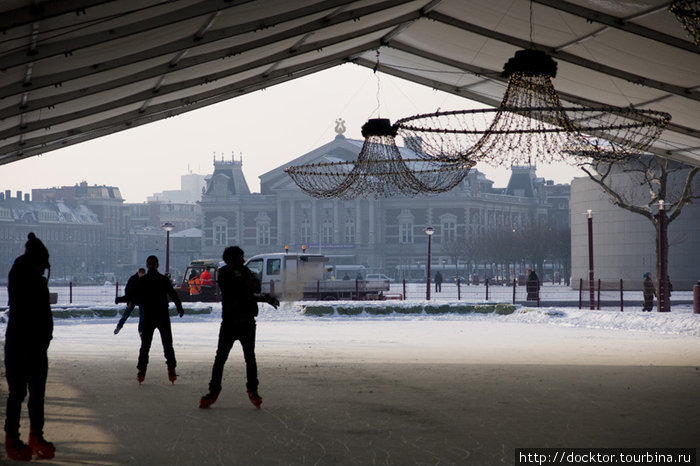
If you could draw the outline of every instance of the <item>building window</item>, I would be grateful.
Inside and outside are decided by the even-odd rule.
[[[409,210],[405,209],[398,215],[399,231],[399,244],[408,244],[413,243],[413,231],[414,217]]]
[[[256,229],[257,245],[263,246],[270,245],[270,225],[271,221],[269,216],[264,212],[260,212],[256,218]]]
[[[351,244],[355,242],[355,224],[353,220],[347,219],[345,223],[344,236],[344,242],[347,244]]]
[[[457,219],[455,215],[448,214],[440,217],[441,227],[441,239],[443,243],[448,243],[456,241],[457,235]]]
[[[307,245],[310,243],[311,235],[311,224],[308,218],[306,218],[301,221],[299,235],[300,240],[303,245]]]
[[[217,222],[213,224],[213,242],[215,246],[224,246],[228,244],[227,229],[227,223],[223,222]]]
[[[322,223],[322,244],[330,244],[334,242],[333,233],[333,225],[332,220],[328,219],[324,219]]]

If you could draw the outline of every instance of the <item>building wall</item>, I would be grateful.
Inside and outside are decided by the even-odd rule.
[[[644,217],[614,206],[609,199],[596,184],[587,178],[575,178],[571,186],[572,286],[578,288],[579,278],[588,279],[588,235],[587,210],[592,209],[593,227],[594,271],[596,279],[616,281],[623,278],[626,287],[641,289],[643,272],[651,272],[655,277],[655,229],[651,222]],[[700,205],[692,204],[684,207],[682,214],[669,225],[669,255],[668,272],[675,289],[688,289],[700,279]]]

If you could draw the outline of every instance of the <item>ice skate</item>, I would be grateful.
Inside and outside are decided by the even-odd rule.
[[[5,446],[7,457],[10,459],[18,461],[30,461],[32,458],[32,448],[22,442],[18,435],[17,436],[6,434],[5,441]]]
[[[248,395],[251,402],[255,407],[259,409],[261,405],[263,400],[262,399],[258,393],[257,390],[252,390],[248,389]]]
[[[215,403],[218,398],[218,393],[211,393],[211,392],[201,397],[200,401],[199,408],[203,409],[207,409],[208,408],[214,403]]]
[[[176,373],[175,368],[169,368],[168,371],[168,377],[172,384],[173,382],[173,385],[178,376]]]
[[[137,374],[137,379],[140,385],[145,379],[146,370],[145,372],[145,370],[139,370]]]
[[[50,459],[54,458],[56,449],[53,443],[46,441],[43,437],[43,435],[31,432],[29,438],[29,446],[34,454],[40,459]]]

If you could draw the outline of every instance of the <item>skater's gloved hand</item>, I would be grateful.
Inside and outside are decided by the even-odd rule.
[[[184,309],[181,307],[179,307],[178,310],[179,317],[182,318],[184,314]]]
[[[279,305],[279,301],[276,297],[269,294],[264,294],[265,302],[266,302],[272,306],[276,309],[277,309]]]

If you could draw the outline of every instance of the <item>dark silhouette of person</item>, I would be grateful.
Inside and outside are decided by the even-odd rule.
[[[540,285],[538,276],[534,270],[528,268],[526,271],[528,276],[527,277],[526,287],[527,293],[527,301],[537,301],[539,297],[539,291]]]
[[[181,301],[174,289],[171,280],[158,272],[159,261],[157,257],[153,255],[147,258],[147,273],[136,281],[133,294],[127,295],[127,300],[133,302],[140,302],[143,307],[143,317],[141,321],[141,344],[137,366],[137,379],[141,384],[144,380],[149,360],[149,353],[154,333],[157,328],[160,334],[167,366],[169,379],[173,384],[177,378],[175,353],[174,352],[168,297],[175,303],[180,318],[184,315]]]
[[[137,272],[129,278],[124,290],[124,296],[118,297],[115,300],[115,304],[119,304],[121,302],[127,302],[127,306],[113,333],[118,334],[131,314],[137,304],[139,308],[139,315],[138,332],[140,336],[142,331],[142,326],[141,322],[143,318],[143,305],[139,302],[128,302],[126,296],[128,295],[132,295],[136,285],[136,281],[146,273],[145,268],[139,268]]]
[[[269,294],[259,295],[261,288],[260,280],[251,270],[244,265],[244,252],[239,246],[226,247],[223,253],[224,266],[219,269],[217,282],[222,296],[222,321],[220,327],[217,349],[209,385],[209,392],[200,399],[200,408],[208,408],[217,400],[222,388],[223,369],[231,349],[236,340],[240,341],[243,351],[246,368],[246,388],[251,403],[258,409],[263,402],[258,392],[257,364],[255,354],[256,323],[255,318],[258,314],[258,302],[266,302],[276,308],[279,304],[278,300]]]
[[[345,280],[350,280],[350,278],[348,274],[346,273],[345,273],[342,279]]]
[[[441,286],[443,281],[443,277],[441,273],[441,272],[438,271],[435,275],[434,282],[435,280],[435,292],[441,292]]]
[[[654,302],[654,298],[656,295],[656,291],[655,286],[648,271],[643,274],[644,281],[643,282],[643,306],[642,310],[646,312],[651,312],[653,308]]]
[[[9,273],[8,287],[9,307],[9,319],[6,330],[5,347],[5,369],[9,392],[7,400],[5,428],[5,445],[7,456],[12,460],[31,461],[33,454],[42,459],[54,458],[55,446],[43,438],[45,389],[48,372],[48,362],[47,351],[52,339],[53,325],[48,284],[48,278],[44,277],[44,271],[48,270],[50,276],[49,252],[42,242],[33,233],[29,233],[24,254],[16,258]],[[19,432],[20,426],[21,408],[28,391],[28,406],[30,426],[28,445],[21,442]]]

